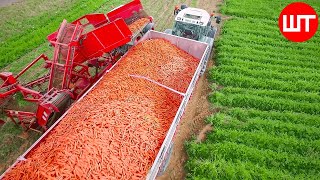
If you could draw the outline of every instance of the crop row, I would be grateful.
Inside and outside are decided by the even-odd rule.
[[[284,122],[276,120],[269,120],[258,118],[254,118],[242,120],[222,114],[218,114],[214,116],[209,118],[208,119],[208,123],[209,122],[220,128],[232,130],[238,130],[250,132],[262,132],[267,133],[271,135],[286,135],[294,137],[298,139],[305,140],[319,140],[320,134],[320,128],[312,127],[301,124],[295,124],[288,122]]]
[[[235,34],[239,35],[243,35],[245,36],[248,34],[265,37],[268,38],[272,38],[270,42],[275,41],[286,45],[286,47],[312,48],[314,49],[316,45],[320,42],[320,34],[315,34],[314,38],[310,39],[307,43],[299,43],[293,44],[289,42],[291,41],[284,41],[284,37],[282,35],[279,30],[278,24],[278,20],[263,19],[247,18],[243,18],[233,17],[230,21],[229,19],[227,24],[226,22],[223,27],[223,32],[221,33],[227,37],[228,37]],[[279,42],[280,39],[283,42]],[[314,47],[311,46],[314,45]]]
[[[239,32],[247,31],[257,33],[262,33],[262,35],[268,35],[266,36],[275,35],[280,38],[279,34],[278,27],[274,26],[278,23],[276,20],[262,19],[248,18],[244,18],[234,17],[231,19],[227,21],[229,22],[225,24],[224,23],[222,35],[227,35],[230,31],[233,32]],[[243,28],[245,25],[246,29]],[[235,22],[237,23],[232,23]]]
[[[277,64],[271,64],[259,62],[247,61],[243,59],[236,59],[233,58],[223,61],[223,65],[230,65],[243,66],[252,69],[258,69],[267,70],[275,72],[284,73],[307,73],[311,74],[312,73],[316,75],[316,76],[320,75],[320,70],[316,69],[308,68],[307,67],[303,68],[295,66],[285,66]],[[221,53],[218,57],[222,57]],[[225,57],[224,54],[223,57]]]
[[[216,69],[220,73],[232,72],[240,75],[252,77],[274,79],[290,82],[299,82],[297,81],[314,82],[315,84],[319,84],[320,74],[316,74],[311,72],[297,73],[293,73],[277,72],[272,70],[254,67],[249,67],[245,65],[235,64],[231,65],[223,65]]]
[[[54,15],[58,14],[65,13],[65,11],[69,11],[75,7],[75,5],[80,5],[71,0],[65,0],[63,4],[59,1],[39,0],[33,0],[31,1],[25,1],[21,3],[6,7],[7,8],[1,8],[0,15],[2,18],[2,22],[0,25],[0,44],[5,43],[7,39],[15,37],[22,36],[31,32],[48,24],[47,19],[49,15],[52,19]]]
[[[194,158],[201,157],[202,160],[209,160],[214,161],[220,159],[224,159],[230,162],[237,162],[242,161],[246,162],[249,161],[256,164],[257,166],[273,168],[280,169],[283,171],[289,171],[293,175],[297,175],[307,173],[311,175],[314,175],[318,173],[320,169],[320,160],[307,157],[298,156],[283,152],[277,152],[269,150],[261,150],[256,148],[250,147],[244,145],[231,142],[227,142],[225,143],[215,143],[213,144],[209,143],[205,143],[201,144],[193,143],[187,144],[188,148],[187,153],[190,158]]]
[[[287,172],[273,168],[271,169],[260,166],[258,166],[253,163],[246,161],[241,161],[231,162],[224,159],[215,159],[214,161],[208,160],[201,160],[192,158],[187,162],[186,166],[188,169],[192,169],[192,172],[188,174],[188,178],[196,180],[209,179],[296,179],[305,179],[310,178],[316,179],[316,176],[302,174],[293,176]]]
[[[303,67],[318,69],[320,68],[320,66],[317,62],[315,57],[306,56],[298,54],[283,54],[285,53],[278,54],[267,51],[263,51],[250,47],[242,47],[241,45],[237,46],[231,45],[223,45],[222,47],[218,47],[219,53],[217,56],[219,58],[217,61],[219,64],[231,58],[236,59],[241,59],[249,61],[259,62],[269,64],[276,64],[288,66],[298,67],[305,68]]]
[[[307,113],[311,114],[318,115],[320,114],[320,104],[318,103],[311,103],[294,101],[294,100],[278,98],[266,97],[255,95],[236,93],[238,94],[224,94],[220,92],[217,92],[211,95],[210,96],[210,101],[214,103],[216,102],[217,103],[225,106],[232,107],[253,108],[257,108],[261,110],[270,111],[268,110],[285,111],[289,111],[303,113]]]
[[[258,78],[241,75],[236,73],[230,72],[223,74],[219,73],[219,70],[215,69],[210,70],[210,75],[209,79],[212,81],[217,81],[225,86],[229,86],[247,88],[267,89],[274,90],[278,90],[288,92],[292,91],[299,92],[315,92],[315,93],[320,91],[319,82],[318,85],[307,81],[302,81],[298,80],[297,82],[290,82],[281,80],[273,79]]]
[[[253,0],[246,2],[245,2],[238,0],[224,0],[227,5],[222,8],[222,12],[226,14],[244,18],[253,18],[251,17],[258,19],[267,19],[278,20],[279,15],[283,8],[284,7],[289,4],[293,2],[292,0],[273,0],[271,4],[270,1],[264,0]],[[310,0],[304,0],[304,2],[311,4],[317,7],[320,7],[320,3],[318,1]]]
[[[243,144],[250,147],[254,147],[260,149],[268,149],[277,152],[286,152],[292,154],[296,154],[302,156],[306,156],[315,157],[319,156],[320,152],[320,141],[310,141],[302,140],[292,136],[286,134],[278,135],[280,134],[275,135],[271,135],[267,132],[254,131],[252,132],[245,131],[234,129],[216,128],[214,133],[210,134],[207,138],[209,142],[233,142],[239,144]]]
[[[297,124],[303,124],[303,125],[315,127],[320,128],[320,116],[316,115],[312,115],[304,113],[299,113],[288,111],[281,111],[283,112],[275,111],[264,111],[256,109],[253,109],[233,108],[228,110],[228,115],[236,118],[242,120],[250,118],[259,118],[269,120],[277,120],[285,122],[289,122]]]
[[[320,97],[317,93],[313,93],[293,92],[287,92],[272,90],[265,90],[253,89],[237,88],[231,87],[227,87],[220,91],[226,95],[229,94],[245,94],[256,95],[262,97],[280,98],[284,99],[288,99],[300,102],[315,103],[319,103],[320,101]]]
[[[318,57],[320,53],[319,51],[315,51],[317,50],[317,46],[310,46],[314,48],[309,49],[304,47],[288,46],[286,47],[287,43],[284,44],[278,43],[271,38],[258,37],[255,35],[246,34],[245,36],[242,34],[239,34],[235,35],[230,35],[227,40],[220,42],[220,45],[230,45],[238,47],[246,47],[258,50],[269,52],[278,53],[286,55],[298,54],[307,56],[312,57]]]

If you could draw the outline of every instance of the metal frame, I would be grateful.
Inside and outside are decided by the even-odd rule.
[[[7,80],[4,80],[4,82],[1,86],[0,84],[0,89],[9,87],[10,85],[10,90],[5,92],[6,93],[0,93],[0,98],[4,98],[15,93],[16,92],[20,91],[26,99],[28,95],[31,95],[33,97],[33,101],[32,99],[29,100],[33,102],[37,102],[37,101],[41,96],[38,92],[31,89],[33,86],[41,84],[45,81],[46,78],[44,77],[38,79],[28,83],[25,85],[20,85],[18,82],[18,78],[24,74],[27,71],[40,60],[42,59],[46,62],[50,61],[49,60],[48,57],[43,54],[41,55],[35,59],[20,72],[14,78],[13,75],[11,73],[7,73],[8,75]],[[13,82],[8,82],[11,81]]]
[[[187,90],[181,103],[174,119],[168,131],[165,139],[160,149],[152,166],[147,175],[146,179],[151,180],[155,179],[158,175],[162,173],[160,170],[164,171],[166,166],[170,159],[167,157],[171,154],[170,150],[172,147],[173,142],[173,138],[175,134],[182,116],[198,79],[199,79],[202,67],[207,59],[208,58],[207,54],[210,48],[208,44],[201,42],[188,39],[171,35],[165,33],[150,31],[140,40],[142,41],[148,38],[158,37],[162,37],[168,40],[179,48],[183,47],[182,49],[199,59],[199,63],[197,68],[189,85]],[[196,48],[194,47],[198,45],[203,47],[198,49],[198,53],[201,52],[195,56],[195,50],[191,50],[191,48]],[[164,169],[160,168],[164,167]]]
[[[74,106],[82,100],[98,83],[102,80],[104,76],[103,76],[91,87],[79,98],[77,102],[73,103],[69,109],[50,127],[38,140],[34,143],[20,156],[17,159],[0,177],[0,179],[3,179],[6,173],[10,171],[15,165],[21,161],[22,161],[26,160],[26,156],[42,142],[51,132],[63,119],[69,112],[73,106]],[[110,69],[106,71],[106,74],[112,70],[120,61],[120,60],[114,64]]]
[[[0,86],[0,90],[4,90],[4,93],[0,93],[0,98],[6,98],[18,92],[23,94],[24,100],[38,104],[38,109],[36,115],[36,121],[34,121],[34,115],[29,115],[30,112],[26,112],[11,110],[6,111],[11,120],[15,122],[15,118],[19,120],[21,125],[27,130],[31,129],[31,125],[41,124],[43,116],[38,111],[43,102],[42,100],[46,99],[47,92],[55,89],[57,96],[59,92],[70,92],[72,98],[76,100],[84,94],[101,76],[110,68],[125,52],[119,48],[135,40],[135,37],[130,30],[124,19],[134,15],[134,11],[143,10],[142,4],[139,0],[135,0],[108,13],[117,18],[110,22],[106,14],[90,14],[83,16],[69,24],[65,19],[62,23],[59,30],[46,37],[54,48],[54,56],[52,62],[44,54],[34,60],[15,77],[10,73],[2,73],[0,76],[5,82]],[[17,79],[39,61],[40,59],[44,59],[46,63],[45,68],[49,69],[49,74],[26,84],[20,84]],[[43,84],[48,81],[48,86],[45,92],[40,93],[32,88],[36,85]],[[50,107],[46,105],[46,113],[56,112],[54,105]],[[90,25],[94,26],[92,30],[85,33],[83,28]],[[28,116],[30,124],[26,127],[23,123]],[[90,74],[90,67],[95,68],[96,73]],[[110,55],[101,60],[99,58],[104,56],[105,53]],[[44,102],[48,105],[52,102]],[[27,113],[29,116],[24,115]]]
[[[184,97],[177,112],[164,141],[148,174],[146,178],[149,179],[154,179],[161,173],[160,170],[164,171],[166,166],[169,161],[172,148],[173,141],[172,141],[180,121],[193,90],[200,75],[201,70],[203,63],[207,57],[206,55],[209,49],[208,44],[200,42],[163,33],[154,31],[149,31],[142,37],[139,43],[147,39],[159,38],[163,38],[168,40],[179,47],[179,48],[184,50],[199,59],[199,63],[188,88],[185,94],[180,94]],[[116,67],[121,60],[120,58],[111,68],[107,70],[105,74],[96,82],[78,99],[78,101],[71,105],[71,108],[64,113],[35,143],[23,154],[16,160],[14,164],[3,173],[0,177],[0,179],[4,178],[5,174],[11,170],[15,165],[21,161],[24,161],[30,152],[40,144],[51,132],[63,119],[73,107],[83,99],[101,80],[105,75],[115,67]]]

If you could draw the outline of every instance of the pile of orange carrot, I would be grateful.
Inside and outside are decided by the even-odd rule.
[[[133,22],[133,23],[128,26],[131,32],[135,33],[136,32],[140,30],[142,29],[140,28],[143,28],[146,24],[150,22],[150,19],[146,18],[141,18],[137,20]]]
[[[184,93],[188,86],[199,62],[198,60],[163,39],[145,40],[133,47],[123,59],[107,74],[101,80],[82,100],[74,104],[63,119],[36,148],[29,153],[25,161],[21,161],[5,175],[5,179],[144,179],[152,165],[182,100],[182,96],[145,79],[137,78],[129,75],[137,75],[142,76]]]

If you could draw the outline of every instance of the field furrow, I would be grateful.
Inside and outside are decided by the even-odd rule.
[[[187,145],[189,146],[188,153],[189,157],[193,158],[202,157],[201,160],[210,160],[214,161],[220,159],[224,159],[230,162],[237,162],[242,161],[247,162],[251,162],[261,167],[266,167],[280,169],[285,172],[290,172],[291,175],[297,175],[306,173],[309,175],[316,175],[320,169],[320,160],[308,157],[304,157],[282,152],[277,152],[269,150],[262,150],[255,148],[249,147],[242,144],[228,142],[226,143],[217,143],[212,144],[210,143],[200,144],[192,143]],[[193,151],[194,148],[197,151]]]
[[[316,93],[320,91],[320,82],[314,83],[306,81],[300,80],[290,81],[280,80],[276,78],[268,79],[263,78],[265,77],[259,77],[255,78],[254,76],[248,76],[231,72],[226,73],[222,74],[217,71],[213,69],[210,73],[211,77],[209,79],[213,81],[218,81],[224,84],[224,86],[240,87],[245,88],[253,88],[262,89],[277,90],[287,92],[309,92]]]
[[[302,81],[318,83],[318,79],[320,78],[320,73],[319,75],[311,72],[303,73],[296,73],[288,72],[290,73],[283,72],[279,72],[267,69],[259,68],[256,67],[242,66],[238,64],[233,64],[231,65],[223,65],[218,68],[217,69],[218,73],[223,73],[232,72],[238,74],[242,76],[254,77],[261,78],[273,79],[285,81],[290,82],[297,82]]]
[[[266,132],[257,131],[249,132],[245,131],[221,128],[217,128],[215,134],[210,134],[208,137],[208,141],[215,142],[232,142],[245,145],[250,147],[254,147],[260,149],[267,149],[278,152],[286,152],[292,154],[296,154],[301,156],[305,156],[316,157],[320,155],[320,141],[308,141],[302,140],[292,136],[286,134],[280,135],[279,134],[275,135],[271,135]]]
[[[255,62],[259,62],[267,64],[274,64],[304,68],[304,67],[311,68],[318,70],[320,69],[320,65],[319,65],[314,57],[306,56],[302,56],[298,54],[293,55],[291,54],[282,54],[276,55],[270,52],[266,51],[262,51],[246,47],[236,46],[226,45],[220,48],[218,46],[218,51],[223,51],[216,56],[220,58],[216,62],[220,63],[224,61],[228,61],[230,59],[239,59],[247,61]]]
[[[303,125],[315,127],[320,128],[320,116],[316,115],[312,115],[304,113],[299,113],[287,111],[282,112],[276,111],[262,111],[262,110],[246,108],[247,109],[241,108],[230,108],[227,113],[228,115],[236,118],[243,121],[243,120],[253,118],[259,118],[269,120],[278,120],[284,122],[290,122],[296,124],[303,124]]]
[[[222,114],[216,114],[215,116],[208,118],[208,122],[213,123],[219,128],[223,128],[231,130],[236,130],[250,132],[258,132],[256,131],[268,133],[274,135],[286,135],[291,136],[298,139],[315,140],[315,141],[319,140],[319,134],[320,136],[319,128],[308,126],[301,124],[297,124],[289,122],[284,122],[277,120],[272,120],[257,118],[243,119],[239,120],[239,119]]]
[[[220,92],[223,92],[225,95],[230,94],[243,94],[256,95],[262,97],[267,97],[283,99],[290,99],[294,101],[310,103],[319,103],[320,101],[320,97],[317,93],[313,93],[293,92],[286,92],[274,90],[266,90],[250,89],[242,88],[226,87]]]
[[[283,73],[294,73],[315,74],[316,76],[320,75],[320,69],[316,69],[312,68],[295,66],[284,66],[274,63],[276,64],[265,63],[261,62],[257,62],[247,61],[243,59],[235,59],[231,58],[223,62],[224,65],[234,65],[246,67],[252,69],[257,69],[266,70]]]
[[[316,176],[307,175],[303,174],[293,176],[287,172],[274,168],[271,169],[269,168],[258,166],[256,164],[246,161],[229,162],[224,159],[217,159],[213,161],[209,160],[204,160],[190,159],[186,165],[187,169],[192,169],[191,179],[297,179],[301,178],[303,179],[308,177],[315,179]]]
[[[230,107],[253,108],[257,108],[261,110],[270,111],[268,110],[283,111],[289,111],[302,113],[306,113],[315,115],[319,115],[320,113],[320,102],[314,103],[302,102],[291,100],[280,98],[265,97],[257,95],[246,94],[236,93],[224,94],[220,92],[216,92],[215,94],[209,96],[211,102],[216,102],[216,103]]]

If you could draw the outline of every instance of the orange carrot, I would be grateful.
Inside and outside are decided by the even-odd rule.
[[[163,39],[145,40],[132,48],[113,70],[106,74],[93,90],[86,95],[83,99],[72,106],[66,116],[30,154],[26,157],[26,161],[19,162],[16,166],[5,175],[4,179],[45,179],[49,178],[60,179],[103,179],[102,177],[110,179],[145,179],[148,172],[163,142],[182,100],[182,96],[144,79],[134,78],[129,75],[138,75],[146,77],[183,93],[186,91],[199,62],[198,60]]]
[[[132,23],[133,24],[128,25],[129,28],[132,33],[134,33],[140,30],[142,30],[143,27],[149,22],[150,22],[150,19],[146,18],[141,18],[137,20]]]

